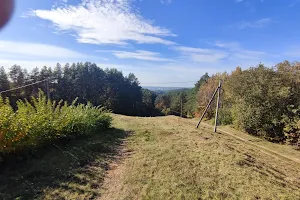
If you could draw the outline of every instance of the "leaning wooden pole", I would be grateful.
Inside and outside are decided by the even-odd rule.
[[[220,101],[220,97],[221,85],[222,84],[220,80],[219,82],[218,91],[217,103],[216,108],[215,119],[214,132],[218,131],[217,130],[218,120],[218,112],[220,104],[219,101]]]
[[[180,116],[182,119],[183,115],[183,101],[181,97],[181,111]]]
[[[219,86],[215,91],[213,95],[212,96],[212,97],[209,102],[205,109],[205,110],[200,119],[196,127],[197,128],[198,128],[205,115],[211,104],[215,96],[219,89]]]
[[[49,79],[48,77],[46,81],[46,86],[47,94],[48,102],[50,100],[50,96],[49,83]]]

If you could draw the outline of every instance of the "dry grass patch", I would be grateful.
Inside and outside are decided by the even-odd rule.
[[[111,190],[116,187],[113,185],[109,185],[102,199],[298,199],[300,195],[300,167],[297,163],[267,154],[246,143],[225,134],[218,134],[212,133],[210,128],[203,127],[198,130],[194,128],[194,121],[175,117],[141,118],[128,117],[116,115],[114,125],[119,128],[127,130],[132,130],[136,133],[129,137],[128,147],[133,153],[129,158],[125,159],[123,163],[119,166],[119,175],[113,178],[118,179],[118,190]],[[300,154],[293,154],[299,157]]]

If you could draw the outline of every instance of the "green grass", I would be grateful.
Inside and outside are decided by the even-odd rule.
[[[180,199],[300,199],[300,164],[278,156],[250,144],[255,138],[230,129],[226,129],[234,134],[244,138],[249,142],[242,141],[225,133],[214,133],[203,123],[199,129],[195,129],[196,120],[182,119],[174,116],[151,118],[128,117],[119,115],[112,115],[114,119],[113,124],[114,128],[89,137],[83,137],[49,146],[32,153],[26,157],[23,155],[13,159],[6,158],[0,165],[0,199],[99,199],[110,200],[153,199],[157,200]],[[300,159],[300,152],[288,146],[276,145],[256,138],[256,142],[279,153]],[[119,150],[121,142],[123,149]]]
[[[115,127],[127,130],[132,130],[136,133],[129,137],[127,148],[134,153],[118,167],[118,176],[111,176],[115,179],[104,194],[103,199],[188,199],[300,199],[300,167],[298,163],[275,157],[231,136],[211,132],[211,128],[202,127],[198,129],[194,128],[195,124],[193,120],[181,119],[174,117],[146,118],[137,118],[121,116],[115,116]],[[300,157],[300,153],[295,150],[294,155]]]
[[[108,168],[108,164],[113,160],[117,147],[128,134],[122,130],[116,129],[112,129],[89,137],[83,137],[70,141],[63,141],[54,145],[48,146],[25,155],[6,157],[0,164],[0,199],[30,199],[92,199],[101,196],[101,188],[105,173]]]

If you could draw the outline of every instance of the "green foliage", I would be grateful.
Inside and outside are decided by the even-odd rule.
[[[239,67],[229,75],[214,75],[204,84],[200,88],[198,95],[198,101],[200,106],[206,105],[217,85],[218,79],[224,80],[221,96],[222,101],[221,105],[219,121],[222,124],[233,124],[238,128],[246,131],[251,134],[259,136],[275,142],[285,142],[294,144],[299,141],[300,135],[300,68],[300,63],[290,63],[286,61],[277,65],[273,68],[268,68],[261,64],[246,70],[243,70]],[[210,109],[207,116],[210,118],[214,116],[214,110]],[[214,108],[215,104],[210,107]]]
[[[233,118],[231,112],[228,108],[224,107],[219,109],[218,123],[222,125],[229,125],[233,123]]]
[[[8,79],[8,77],[3,66],[2,68],[1,66],[0,71],[0,91],[4,91],[9,89],[10,87],[10,83]]]
[[[45,96],[41,91],[37,97],[32,97],[31,102],[26,100],[17,102],[17,111],[14,112],[8,101],[0,98],[0,153],[3,154],[21,151],[25,149],[36,148],[47,144],[59,139],[66,138],[71,138],[99,133],[104,129],[109,128],[112,120],[112,118],[108,115],[106,110],[100,107],[93,107],[89,102],[87,105],[81,104],[77,104],[75,99],[71,105],[62,101],[58,102],[47,100]]]
[[[206,83],[209,78],[208,74],[206,72],[199,80],[195,85],[194,88],[188,89],[182,89],[178,90],[170,91],[166,93],[158,95],[155,101],[155,104],[156,108],[166,115],[170,114],[179,116],[181,112],[181,102],[182,100],[183,108],[183,116],[188,117],[195,117],[199,111],[198,106],[196,95],[199,89],[202,85]]]
[[[6,75],[4,68],[0,68],[0,91],[1,91],[49,79],[49,90],[51,99],[58,101],[61,99],[67,101],[70,105],[76,97],[78,103],[86,104],[90,102],[94,105],[101,105],[114,112],[119,114],[145,116],[152,116],[158,114],[153,104],[151,105],[143,101],[145,99],[143,95],[149,95],[142,92],[142,89],[136,76],[132,73],[125,77],[122,72],[115,69],[107,69],[103,70],[93,63],[87,62],[83,63],[66,64],[63,68],[58,62],[54,69],[44,66],[42,69],[36,68],[29,73],[24,69],[17,65],[12,66]],[[41,82],[32,86],[3,94],[10,99],[10,103],[16,111],[17,107],[17,101],[20,100],[31,99],[31,96],[38,96],[39,88],[46,93],[47,89],[45,82]]]
[[[214,75],[201,85],[197,94],[197,101],[199,105],[199,113],[203,113],[213,94],[217,88],[219,84],[220,79],[221,80],[223,81],[227,79],[227,73],[222,73],[224,74],[216,74]],[[216,100],[214,101],[213,101],[210,107],[207,112],[206,117],[209,119],[213,118],[215,115]],[[220,98],[221,100],[221,104],[223,104],[222,98]],[[223,92],[221,92],[221,96],[223,96]]]
[[[293,86],[286,82],[280,74],[273,69],[267,68],[260,64],[257,68],[250,68],[249,70],[245,70],[237,74],[233,74],[226,84],[225,87],[231,102],[232,102],[232,114],[234,118],[234,122],[236,126],[241,128],[252,134],[259,135],[271,140],[280,141],[284,140],[283,129],[285,125],[281,120],[284,114],[287,113],[287,108],[293,101]]]

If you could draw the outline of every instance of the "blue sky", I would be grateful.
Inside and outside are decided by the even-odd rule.
[[[261,62],[270,67],[284,60],[294,61],[300,59],[300,0],[146,0],[24,0],[17,0],[14,15],[10,22],[0,33],[0,64],[7,68],[14,64],[19,64],[29,70],[37,66],[54,66],[58,63],[89,61],[97,63],[102,68],[117,68],[125,74],[132,72],[136,74],[142,85],[155,86],[168,82],[165,86],[192,86],[206,71],[210,74],[217,72],[231,71],[238,66],[245,68],[255,66]]]

